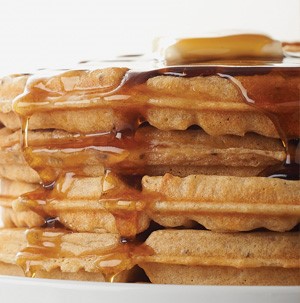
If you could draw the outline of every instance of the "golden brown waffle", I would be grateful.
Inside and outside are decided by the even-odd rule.
[[[258,174],[269,166],[279,164],[284,160],[285,156],[284,148],[279,140],[268,138],[254,134],[248,134],[242,138],[231,135],[216,137],[211,137],[199,129],[192,129],[184,131],[161,131],[151,127],[142,127],[134,135],[130,134],[122,141],[115,138],[119,134],[96,134],[87,137],[82,135],[69,133],[62,131],[29,131],[28,139],[31,150],[28,159],[35,157],[34,161],[29,164],[41,174],[43,170],[53,170],[53,175],[57,176],[63,172],[68,171],[76,172],[79,167],[88,176],[97,176],[105,171],[102,166],[111,167],[123,174],[160,175],[170,172],[176,175],[185,176],[191,174],[222,174],[226,175],[251,176]],[[20,148],[20,131],[13,132],[4,127],[0,132],[0,175],[10,179],[31,182],[39,182],[39,178],[34,170],[27,165]],[[102,147],[106,144],[111,146],[109,150]],[[81,143],[77,148],[79,139]],[[19,175],[19,171],[25,172]]]
[[[135,271],[133,268],[136,263],[136,258],[153,253],[150,249],[141,245],[133,247],[128,244],[121,244],[119,236],[114,234],[100,233],[95,234],[91,233],[69,233],[63,230],[51,229],[33,229],[29,231],[22,229],[2,229],[0,232],[0,257],[1,267],[8,272],[17,270],[11,265],[18,265],[23,269],[27,276],[36,276],[46,278],[56,278],[61,277],[65,279],[72,278],[70,279],[81,280],[87,277],[89,280],[122,282],[130,280]]]
[[[123,236],[133,236],[143,231],[149,226],[150,220],[145,211],[143,212],[142,202],[137,201],[119,202],[103,197],[103,187],[106,188],[103,177],[91,178],[85,177],[83,178],[70,176],[66,176],[57,182],[55,187],[52,191],[48,192],[41,189],[13,201],[13,206],[16,216],[19,212],[32,210],[45,218],[55,218],[69,230],[84,232],[101,232],[105,231],[122,235]],[[116,183],[117,186],[122,187],[122,183]]]
[[[154,202],[151,208],[151,219],[164,226],[172,227],[184,225],[190,225],[193,220],[203,225],[208,229],[218,231],[234,231],[251,230],[256,228],[263,227],[276,231],[283,231],[291,229],[300,222],[300,205],[299,201],[300,191],[300,181],[290,181],[260,177],[241,177],[192,175],[184,178],[176,177],[168,174],[163,177],[149,177],[145,176],[143,179],[143,190],[145,194],[159,194],[164,195],[162,199]]]
[[[154,254],[146,258],[140,265],[153,283],[171,284],[234,285],[300,285],[299,265],[300,233],[287,233],[283,234],[267,232],[229,234],[225,233],[215,233],[207,231],[180,230],[163,230],[154,232],[145,243],[154,250]]]
[[[193,175],[183,178],[175,177],[169,174],[162,177],[153,177],[145,176],[142,181],[143,192],[133,191],[114,176],[93,178],[80,178],[69,175],[59,180],[51,193],[39,192],[27,195],[14,201],[14,211],[24,211],[31,210],[43,216],[58,218],[61,223],[69,229],[76,231],[98,232],[104,230],[114,233],[119,233],[123,236],[133,236],[147,229],[151,220],[156,222],[165,227],[191,226],[196,222],[201,224],[208,229],[216,231],[245,231],[263,227],[275,231],[285,231],[291,229],[300,222],[300,205],[299,201],[300,189],[300,182],[260,177],[238,177]]]
[[[175,129],[182,130],[194,124],[198,125],[211,135],[233,134],[242,135],[248,132],[256,132],[265,136],[278,137],[273,124],[266,115],[245,103],[241,94],[234,84],[227,79],[215,76],[183,78],[159,75],[152,77],[145,83],[130,86],[130,91],[128,95],[127,86],[123,85],[130,76],[126,69],[114,68],[92,71],[71,71],[54,77],[33,81],[29,86],[29,92],[15,102],[15,110],[22,115],[31,115],[30,127],[34,129],[39,128],[48,128],[63,129],[70,132],[78,132],[89,133],[101,131],[110,131],[114,129],[123,129],[127,125],[131,125],[133,116],[142,117],[152,125],[160,129],[167,130]],[[297,84],[300,78],[295,74],[287,79],[279,73],[274,72],[267,75],[252,75],[235,77],[248,89],[257,89],[257,85],[264,88],[260,92],[263,97],[266,93],[269,98],[284,98],[285,95],[298,97]],[[272,89],[275,85],[277,89],[275,95]],[[244,119],[239,119],[242,113]],[[78,94],[79,90],[85,93]]]

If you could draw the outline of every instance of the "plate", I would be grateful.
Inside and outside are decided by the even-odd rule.
[[[299,303],[300,293],[300,287],[296,286],[289,287],[235,286],[190,286],[168,285],[136,284],[92,282],[68,281],[0,276],[0,301],[7,303],[24,303],[28,302],[33,303],[68,303],[93,303],[98,302],[113,303],[117,302],[128,303],[165,303],[170,302],[175,303],[179,302],[198,303],[255,303]]]

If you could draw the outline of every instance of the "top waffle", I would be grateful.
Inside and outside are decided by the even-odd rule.
[[[298,84],[300,80],[299,74],[292,72],[283,73],[271,70],[267,75],[264,69],[259,70],[258,74],[243,76],[236,76],[234,82],[228,78],[216,75],[206,75],[183,77],[168,76],[164,70],[136,74],[123,68],[108,68],[94,71],[72,71],[48,78],[36,80],[31,80],[26,93],[15,101],[14,108],[19,114],[31,117],[29,128],[34,129],[60,129],[72,132],[80,132],[84,133],[117,130],[135,127],[138,123],[145,121],[162,130],[183,130],[192,125],[198,125],[211,135],[231,134],[242,135],[248,132],[256,132],[265,136],[278,137],[275,127],[266,114],[247,104],[241,88],[237,86],[237,82],[248,91],[254,93],[256,99],[275,99],[281,102],[288,98],[295,100],[298,96]],[[19,122],[7,113],[12,107],[10,103],[25,84],[26,76],[5,79],[2,84],[1,95],[1,107],[3,112],[0,117],[2,123],[11,128],[17,128]],[[291,116],[291,132],[294,136],[299,137],[299,129]],[[197,74],[193,70],[189,73]]]

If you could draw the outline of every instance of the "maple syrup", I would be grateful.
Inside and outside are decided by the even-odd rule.
[[[107,282],[114,282],[115,277],[124,271],[133,268],[138,262],[141,257],[148,256],[153,254],[153,250],[149,247],[147,245],[136,242],[130,242],[128,241],[121,243],[121,241],[111,248],[87,249],[79,255],[76,255],[71,251],[64,249],[63,245],[64,241],[64,236],[71,232],[69,232],[63,229],[34,228],[26,231],[27,247],[17,254],[17,264],[23,269],[26,276],[29,277],[34,277],[38,271],[45,270],[44,266],[44,262],[50,259],[81,258],[92,256],[98,256],[97,260],[93,262],[94,269],[101,272]]]
[[[34,277],[37,271],[41,269],[41,265],[39,261],[44,259],[51,258],[60,258],[62,236],[67,232],[63,230],[60,232],[56,231],[54,232],[50,230],[33,228],[35,229],[28,229],[26,232],[27,247],[25,248],[17,254],[17,259],[16,263],[22,268],[24,272],[27,277]]]

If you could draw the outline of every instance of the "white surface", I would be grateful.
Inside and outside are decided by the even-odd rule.
[[[101,59],[115,54],[149,52],[153,38],[160,36],[173,36],[177,37],[201,35],[204,33],[234,30],[261,32],[268,34],[277,39],[284,40],[300,40],[300,0],[187,0],[125,0],[53,0],[49,1],[31,0],[0,0],[0,75],[15,72],[33,71],[38,68],[60,68],[67,67],[82,60]]]
[[[114,303],[177,303],[181,302],[188,303],[245,303],[299,303],[300,295],[300,287],[249,287],[195,286],[160,285],[138,284],[124,284],[118,283],[114,284],[104,283],[65,281],[32,279],[0,276],[0,301],[4,303],[68,303],[93,303],[97,302]]]

